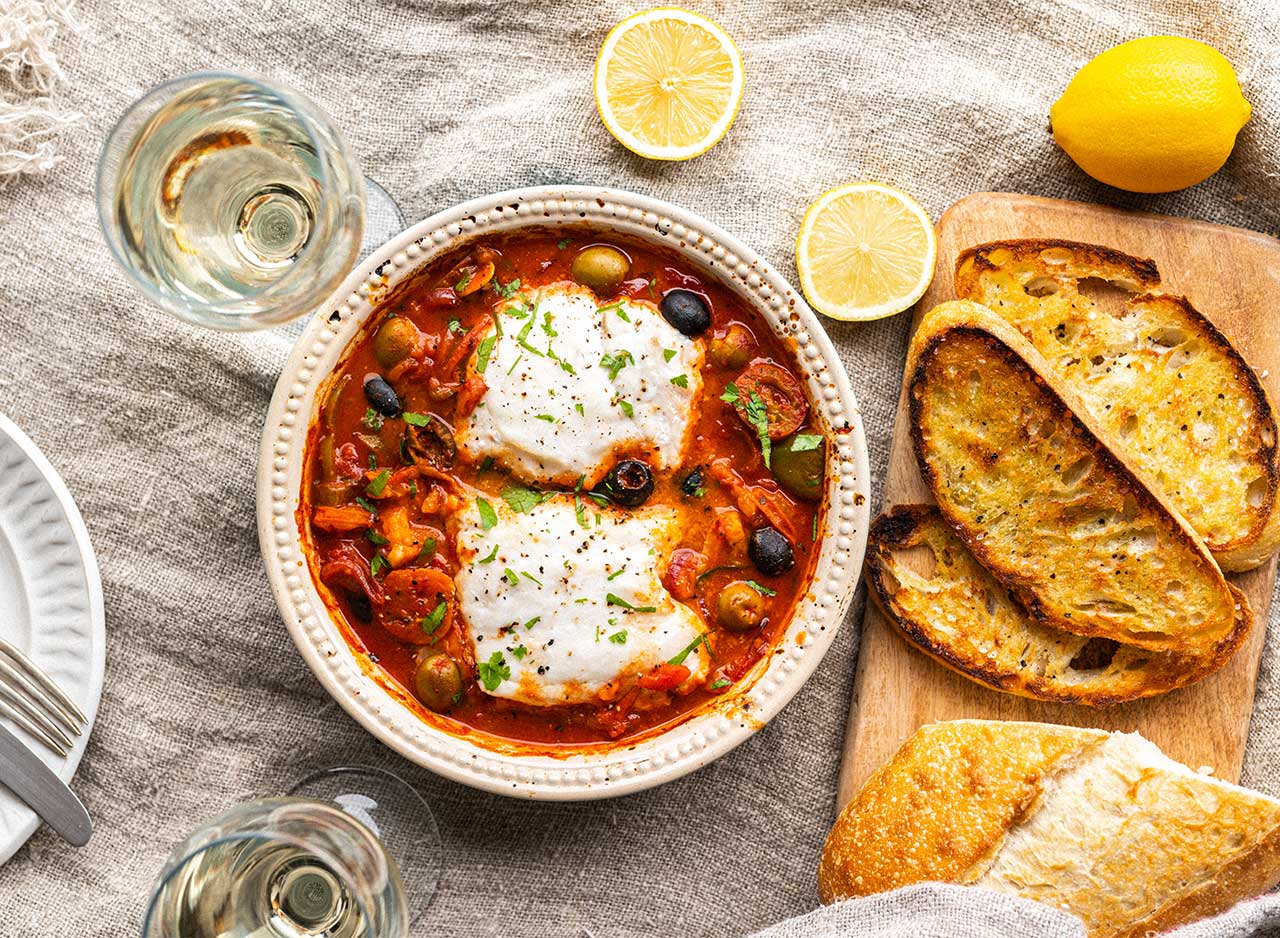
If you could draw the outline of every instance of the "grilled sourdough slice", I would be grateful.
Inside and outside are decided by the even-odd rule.
[[[1045,362],[1016,330],[979,304],[961,301],[942,304],[924,317],[912,341],[908,369],[908,395],[913,443],[919,467],[944,517],[980,563],[1002,582],[1038,623],[1082,634],[1156,650],[1206,655],[1235,628],[1240,600],[1193,531],[1107,446],[1072,394],[1052,384]]]
[[[820,896],[825,903],[931,880],[973,885],[1066,909],[1082,918],[1090,938],[1137,938],[1221,912],[1236,902],[1261,893],[1280,881],[1280,800],[1196,773],[1171,759],[1139,735],[1036,723],[965,720],[927,725],[911,736],[889,763],[874,773],[837,819],[824,847],[818,874]]]
[[[994,242],[965,250],[957,261],[955,286],[958,297],[983,303],[1020,330],[1122,450],[1193,527],[1225,570],[1243,570],[1259,565],[1280,546],[1280,460],[1275,413],[1258,378],[1231,343],[1184,298],[1152,293],[1160,281],[1154,263],[1104,248],[1064,241],[1027,240]]]
[[[1102,638],[1089,638],[1035,623],[1011,598],[1005,589],[978,563],[943,520],[935,506],[907,505],[896,506],[876,520],[869,535],[866,566],[873,599],[907,641],[959,674],[993,689],[1042,700],[1102,707],[1159,694],[1193,683],[1221,667],[1237,650],[1252,626],[1252,611],[1240,595],[1236,627],[1208,653],[1199,655],[1152,651]]]

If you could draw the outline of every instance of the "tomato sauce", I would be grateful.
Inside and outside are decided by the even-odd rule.
[[[298,518],[316,586],[364,667],[423,719],[452,733],[554,752],[559,747],[626,743],[679,722],[728,692],[773,650],[810,582],[817,551],[827,440],[808,407],[794,353],[745,302],[674,253],[622,237],[566,228],[484,238],[438,258],[383,300],[320,392],[320,404],[309,434]],[[620,296],[659,304],[672,289],[693,291],[710,309],[711,326],[701,335],[707,351],[696,421],[682,467],[653,473],[654,489],[645,504],[670,507],[679,512],[680,548],[656,560],[664,585],[704,621],[712,665],[707,679],[691,689],[674,690],[671,664],[625,678],[602,699],[590,704],[535,706],[493,697],[482,688],[465,622],[449,585],[460,564],[447,533],[449,515],[459,507],[458,491],[477,490],[496,498],[513,479],[489,460],[473,465],[453,446],[452,428],[485,391],[465,369],[497,305],[514,291],[573,280],[573,260],[591,245],[608,245],[628,260],[626,276],[610,295],[597,294],[601,307]],[[766,527],[783,536],[793,565],[772,575],[750,556],[753,533]],[[748,627],[727,628],[721,595],[733,584],[748,608]],[[381,386],[369,389],[369,377],[378,376],[394,393],[404,414],[384,417],[373,405]],[[795,484],[797,459],[808,461],[809,486]],[[770,439],[772,470],[764,464],[763,437]],[[430,657],[432,675],[419,672]]]

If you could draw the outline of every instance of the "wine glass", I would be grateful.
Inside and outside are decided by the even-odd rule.
[[[303,95],[265,79],[218,72],[203,72],[172,79],[153,89],[130,107],[107,137],[98,165],[97,198],[99,218],[107,244],[122,267],[154,302],[183,319],[212,329],[241,330],[270,327],[311,311],[330,294],[353,267],[364,243],[379,244],[403,228],[403,216],[379,185],[363,178],[346,142],[321,109]]]
[[[300,781],[287,795],[240,804],[201,826],[175,848],[160,873],[144,919],[141,938],[407,938],[411,920],[420,917],[434,895],[443,867],[442,845],[432,812],[414,788],[388,771],[364,766],[342,766],[316,773]]]

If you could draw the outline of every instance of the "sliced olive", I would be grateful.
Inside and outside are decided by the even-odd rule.
[[[602,297],[607,297],[613,295],[625,279],[630,269],[630,262],[626,255],[615,248],[602,245],[595,245],[585,249],[576,256],[571,266],[571,275],[575,281],[589,288]]]
[[[719,335],[711,339],[708,344],[708,356],[717,367],[728,368],[742,368],[754,358],[758,348],[755,338],[747,327],[739,323],[732,323],[723,335]]]
[[[794,556],[792,546],[785,536],[770,525],[752,531],[748,544],[748,557],[761,573],[771,576],[779,575],[790,569],[794,564]]]
[[[764,598],[760,592],[744,581],[734,581],[722,589],[717,599],[717,618],[724,627],[732,631],[745,631],[759,626],[764,618],[766,609]]]
[[[414,686],[416,695],[422,703],[432,710],[439,712],[447,711],[457,702],[462,690],[462,673],[457,663],[449,654],[439,653],[425,658],[417,666],[414,676]]]
[[[373,347],[375,358],[382,367],[389,368],[397,364],[414,353],[420,340],[420,334],[412,322],[404,317],[397,316],[386,320],[375,333]]]
[[[784,489],[798,498],[808,501],[819,501],[822,495],[825,467],[825,440],[815,434],[796,434],[776,443],[772,446],[771,468],[775,477]]]
[[[710,309],[702,297],[692,291],[681,289],[673,289],[664,294],[659,308],[664,318],[674,327],[686,336],[695,336],[704,332],[711,324]]]
[[[705,483],[704,469],[700,466],[690,471],[681,482],[680,486],[683,494],[690,497],[698,497],[703,491]]]
[[[451,467],[456,456],[456,444],[453,431],[445,421],[434,415],[429,415],[427,423],[423,426],[410,424],[406,429],[404,452],[414,464],[421,463],[437,469],[447,469]]]
[[[624,459],[615,465],[606,476],[602,486],[604,493],[613,501],[626,507],[637,507],[645,502],[651,495],[654,489],[653,473],[645,462],[635,459]]]
[[[401,401],[395,391],[385,379],[378,375],[368,375],[364,381],[363,388],[366,398],[371,406],[380,414],[385,417],[398,417],[402,411]]]

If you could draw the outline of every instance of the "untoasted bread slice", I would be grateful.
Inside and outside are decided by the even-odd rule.
[[[1014,328],[981,305],[960,301],[942,304],[924,317],[912,341],[908,371],[912,438],[920,469],[944,517],[981,564],[1006,586],[1037,622],[1085,636],[1095,636],[1156,650],[1206,655],[1236,626],[1238,600],[1195,532],[1100,438],[1101,432],[1071,393],[1054,384],[1045,361]]]
[[[824,846],[818,872],[819,895],[824,904],[923,882],[951,882],[1031,899],[1079,915],[1090,938],[1142,938],[1219,912],[1280,882],[1280,800],[1204,775],[1176,762],[1138,735],[1040,723],[961,720],[922,726],[864,785],[836,819]]]
[[[1036,699],[1100,707],[1156,695],[1193,683],[1218,669],[1234,654],[1252,627],[1252,612],[1240,595],[1236,627],[1207,654],[1201,656],[1152,651],[1102,638],[1089,638],[1035,623],[961,543],[934,506],[900,505],[880,516],[870,530],[866,566],[872,596],[887,618],[910,643],[949,668],[987,687]]]
[[[1224,570],[1243,570],[1259,565],[1280,547],[1280,456],[1275,413],[1256,374],[1219,330],[1184,298],[1153,293],[1160,280],[1154,263],[1104,248],[1067,241],[1024,240],[995,242],[968,249],[958,258],[955,281],[957,296],[983,303],[1019,329],[1107,432],[1129,462],[1140,469],[1199,534]]]

